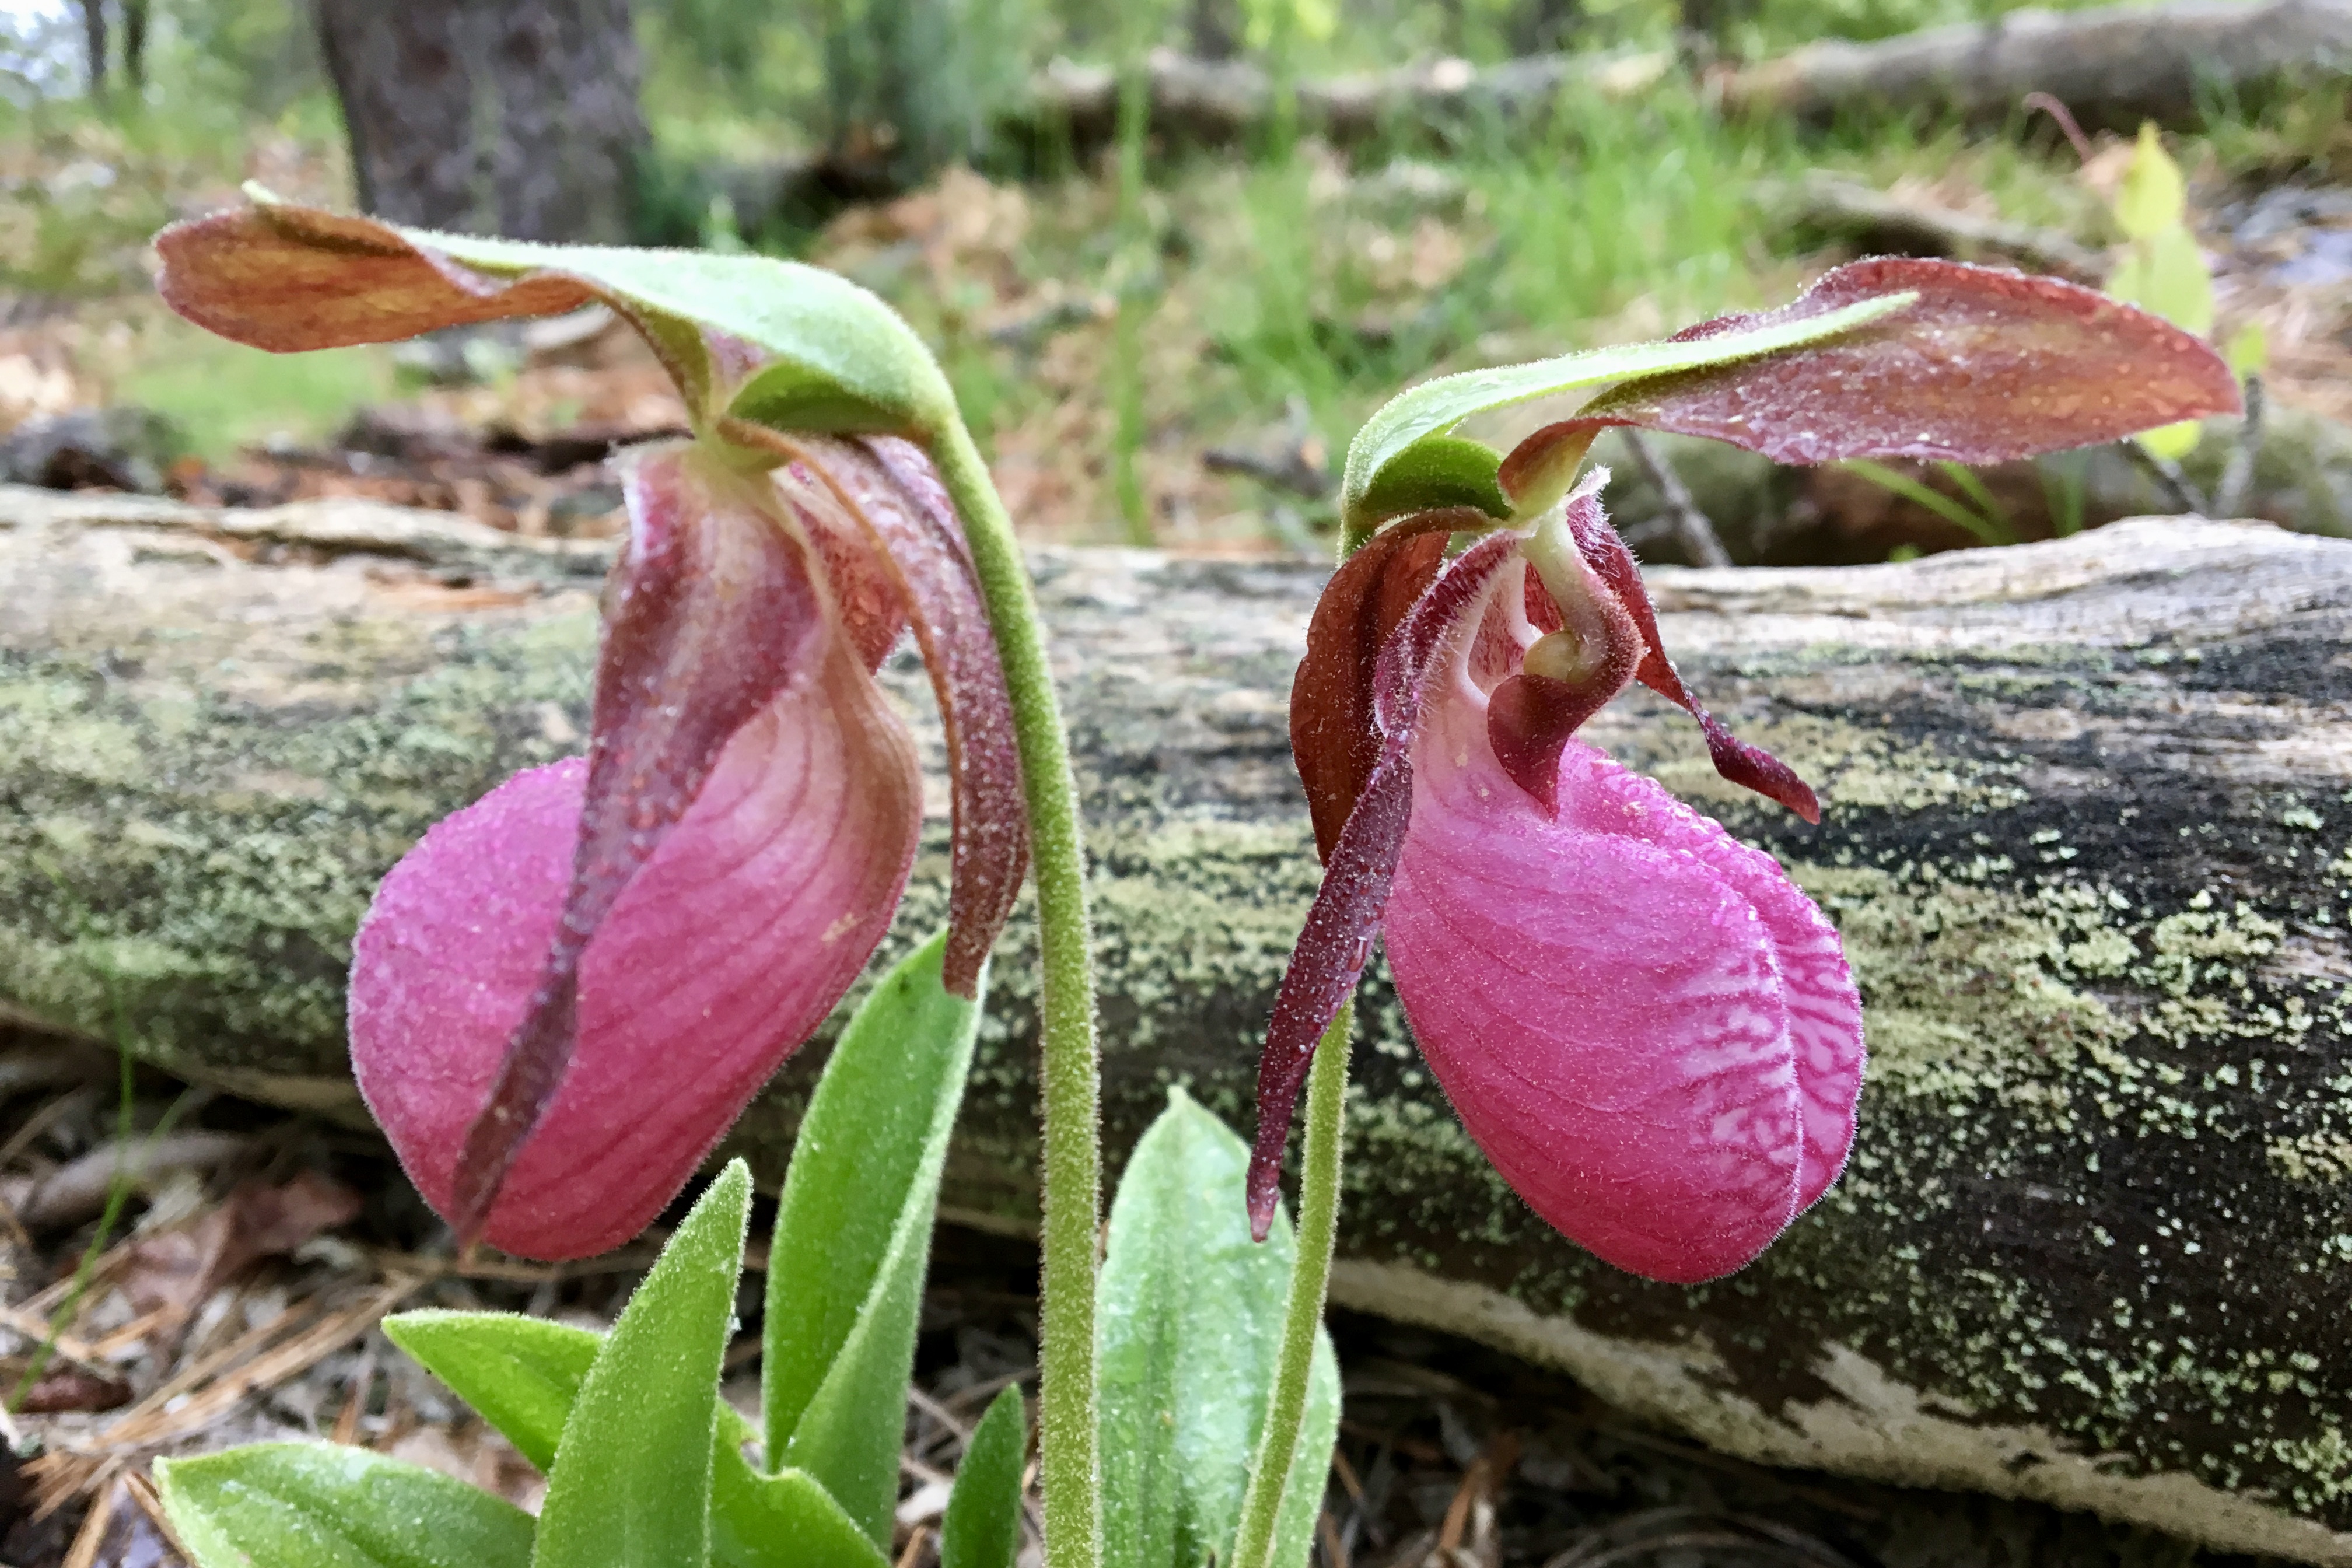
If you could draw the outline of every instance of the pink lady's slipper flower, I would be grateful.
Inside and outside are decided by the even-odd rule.
[[[919,844],[922,785],[913,741],[872,674],[908,627],[923,649],[947,723],[954,815],[946,986],[969,997],[1026,869],[1028,837],[1006,689],[959,520],[921,448],[896,437],[806,435],[775,414],[888,428],[893,382],[856,402],[857,386],[663,305],[662,288],[743,261],[788,301],[840,283],[774,263],[455,241],[298,209],[267,208],[182,226],[162,237],[166,299],[202,324],[268,348],[303,348],[401,336],[457,321],[564,310],[600,298],[640,327],[673,371],[703,433],[695,440],[639,447],[621,458],[629,531],[607,587],[588,756],[520,773],[433,828],[383,880],[355,941],[348,1005],[353,1067],[362,1091],[422,1194],[463,1234],[537,1258],[581,1258],[623,1243],[656,1217],[763,1082],[845,996],[887,930]],[[756,325],[796,322],[772,308],[737,311]]]
[[[1840,268],[1784,311],[1705,323],[1674,342],[1795,324],[1885,295],[1905,295],[1904,308],[1808,345],[1622,384],[1488,468],[1494,501],[1400,510],[1339,569],[1319,602],[1293,695],[1291,738],[1328,869],[1277,999],[1261,1072],[1250,1206],[1261,1235],[1272,1212],[1288,1121],[1316,1043],[1355,984],[1379,933],[1414,1037],[1469,1132],[1537,1214],[1607,1262],[1664,1281],[1702,1281],[1742,1268],[1835,1181],[1852,1144],[1864,1059],[1862,1006],[1834,927],[1770,858],[1575,736],[1599,708],[1638,680],[1693,714],[1721,774],[1818,822],[1814,792],[1783,763],[1734,737],[1698,704],[1669,662],[1638,567],[1601,509],[1605,470],[1567,482],[1600,429],[1628,425],[1719,437],[1793,463],[1878,454],[1989,463],[2234,408],[2235,382],[2203,343],[2084,289],[1950,263],[1883,261]],[[1467,444],[1438,430],[1431,470],[1460,474]]]

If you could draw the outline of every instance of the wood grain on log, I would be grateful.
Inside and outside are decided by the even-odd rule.
[[[1821,784],[1831,810],[1816,830],[1719,784],[1689,722],[1647,699],[1614,704],[1591,735],[1777,854],[1842,925],[1864,990],[1874,1058],[1855,1162],[1832,1194],[1745,1274],[1685,1290],[1606,1270],[1532,1219],[1466,1141],[1417,1058],[1382,974],[1369,984],[1353,1100],[1340,1300],[1468,1333],[1569,1368],[1603,1395],[1741,1456],[2089,1507],[2223,1545],[2352,1564],[2352,1368],[2338,1320],[2352,1266],[2352,546],[2257,527],[2142,519],[2058,543],[1848,569],[1655,573],[1667,638],[1705,698]],[[110,1036],[184,1073],[290,1104],[350,1109],[340,1010],[348,940],[375,879],[428,823],[507,773],[581,746],[600,557],[519,542],[449,519],[354,506],[244,514],[0,489],[0,1004],[56,1028]],[[1116,1158],[1178,1082],[1245,1128],[1255,1042],[1316,871],[1285,739],[1286,687],[1321,571],[1311,565],[1071,550],[1035,557],[1090,812],[1102,949],[1107,1119]],[[954,1213],[1011,1227],[1033,1216],[1034,944],[1018,920],[996,967],[990,1026],[949,1180]],[[772,1178],[820,1050],[811,1049],[748,1112],[737,1139]],[[931,929],[943,906],[938,821],[896,942]],[[887,674],[919,715],[923,683],[903,655]]]

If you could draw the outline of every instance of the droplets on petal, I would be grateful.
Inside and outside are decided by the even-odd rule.
[[[1722,318],[1676,333],[1678,342],[1827,315],[1865,300],[1906,291],[1917,296],[1903,311],[1804,346],[1697,370],[1627,382],[1602,395],[1572,419],[1535,433],[1503,465],[1506,489],[1540,451],[1603,427],[1624,425],[1722,440],[1791,465],[1887,456],[1984,464],[2113,440],[2167,423],[2238,412],[2237,379],[2208,343],[2157,317],[2079,285],[1952,261],[1883,258],[1834,268],[1793,303],[1774,311]]]

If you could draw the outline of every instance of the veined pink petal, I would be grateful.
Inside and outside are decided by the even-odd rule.
[[[1488,747],[1482,697],[1465,679],[1438,699],[1415,747],[1415,802],[1385,920],[1390,963],[1417,1039],[1473,1137],[1541,1217],[1609,1262],[1654,1278],[1683,1283],[1717,1277],[1749,1262],[1835,1174],[1845,1155],[1861,1061],[1859,1011],[1832,931],[1769,861],[1737,845],[1715,825],[1583,744],[1570,742],[1558,778],[1559,816],[1537,810]]]
[[[531,1134],[565,1078],[576,1040],[579,962],[609,911],[700,793],[730,738],[776,698],[824,679],[843,640],[838,618],[764,476],[743,473],[709,452],[684,445],[639,449],[624,468],[631,531],[610,584],[599,656],[588,771],[570,885],[530,1004],[508,1045],[497,1080],[470,1128],[457,1172],[451,1219],[470,1241],[497,1199],[513,1158]]]
[[[549,1259],[588,1256],[623,1243],[656,1217],[758,1088],[845,994],[888,927],[919,841],[921,785],[912,742],[845,638],[835,638],[818,677],[779,694],[728,742],[692,805],[617,899],[579,960],[576,1046],[560,1088],[509,1169],[482,1235],[507,1251]],[[436,826],[383,881],[356,942],[350,1007],[354,1068],[364,1096],[426,1200],[451,1213],[465,1131],[490,1093],[509,1039],[525,1014],[563,909],[588,768],[576,759],[522,773]]]

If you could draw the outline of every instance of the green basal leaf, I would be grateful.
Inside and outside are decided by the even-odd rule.
[[[719,1430],[714,1399],[731,1323],[751,1194],[749,1170],[740,1159],[730,1163],[698,1202],[598,1350],[565,1423],[540,1521],[533,1568],[699,1568],[709,1561],[714,1443]]]
[[[1423,437],[1391,458],[1355,504],[1352,521],[1360,530],[1391,518],[1440,508],[1472,507],[1498,519],[1509,517],[1513,508],[1498,479],[1502,455],[1482,442],[1447,435]]]
[[[532,1556],[533,1520],[513,1505],[439,1472],[344,1445],[266,1442],[191,1458],[156,1460],[154,1471],[168,1518],[199,1568],[524,1568]]]
[[[500,1432],[542,1475],[551,1471],[570,1411],[604,1340],[603,1335],[583,1328],[508,1313],[421,1310],[387,1318],[383,1324],[386,1335],[456,1393]]]
[[[1468,416],[1531,400],[1632,378],[1698,368],[1817,342],[1891,314],[1909,303],[1908,296],[1896,294],[1804,319],[1678,342],[1660,342],[1587,351],[1531,363],[1461,373],[1427,382],[1393,398],[1372,416],[1350,444],[1342,491],[1342,516],[1350,529],[1360,527],[1360,511],[1397,460],[1429,437],[1445,434]]]
[[[1264,1245],[1250,1240],[1244,1195],[1249,1150],[1229,1129],[1180,1090],[1171,1090],[1170,1105],[1137,1145],[1114,1203],[1099,1291],[1101,1411],[1106,1562],[1112,1568],[1189,1568],[1232,1559],[1250,1462],[1268,1401],[1295,1246],[1286,1220],[1278,1219]],[[1301,1447],[1279,1514],[1282,1568],[1300,1568],[1313,1520],[1327,1480],[1338,1408],[1337,1370],[1326,1338],[1318,1346]]]
[[[976,1429],[959,1466],[941,1527],[940,1546],[941,1568],[1013,1568],[1020,1542],[1020,1502],[1027,1438],[1024,1401],[1018,1388],[1007,1388],[997,1395]]]
[[[2130,240],[2148,240],[2168,229],[2185,226],[2187,211],[2185,181],[2178,165],[2166,152],[2153,121],[2144,121],[2114,210],[2119,226]]]
[[[803,1122],[782,1194],[768,1275],[763,1373],[766,1450],[771,1465],[795,1467],[815,1477],[874,1540],[887,1547],[896,1500],[905,1404],[940,1171],[967,1075],[985,992],[966,1002],[940,983],[944,932],[900,962],[868,995],[837,1044]]]
[[[742,1442],[751,1436],[749,1424],[735,1416],[737,1440],[719,1446],[711,1500],[712,1560],[730,1568],[889,1568],[885,1553],[814,1478],[793,1468],[769,1477],[756,1473],[742,1455]]]
[[[550,1470],[568,1414],[604,1337],[590,1330],[505,1313],[420,1311],[386,1320],[387,1334],[485,1416],[541,1472]],[[712,1558],[722,1568],[766,1568],[803,1562],[814,1568],[878,1568],[885,1561],[874,1544],[813,1479],[797,1470],[765,1478],[755,1473],[742,1450],[758,1434],[742,1415],[720,1400],[715,1405],[712,1485]]]

